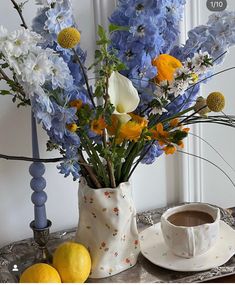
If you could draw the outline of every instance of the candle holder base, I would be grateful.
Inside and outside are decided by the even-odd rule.
[[[36,241],[37,246],[37,250],[35,256],[35,262],[40,263],[51,263],[52,261],[52,256],[48,250],[47,245],[47,244],[49,240],[49,231],[52,224],[53,223],[49,220],[47,220],[47,227],[41,229],[35,228],[35,224],[33,220],[30,224],[30,228],[33,230],[34,238],[35,243]]]

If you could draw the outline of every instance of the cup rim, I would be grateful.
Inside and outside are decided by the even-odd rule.
[[[178,206],[172,207],[167,210],[163,213],[161,217],[161,221],[164,220],[164,222],[171,226],[171,227],[178,228],[186,229],[191,228],[197,228],[206,225],[212,225],[219,222],[220,218],[220,210],[219,208],[206,203],[200,203],[194,202],[196,203],[191,203]],[[170,216],[166,215],[173,210],[175,209],[179,209],[185,207],[195,206],[196,205],[205,206],[211,209],[212,210],[216,211],[216,217],[212,223],[205,223],[200,225],[194,226],[178,226],[171,223],[167,218]],[[176,211],[178,212],[174,212],[173,214],[179,212],[181,211]],[[204,211],[206,213],[209,213],[205,211]],[[202,209],[201,212],[203,212],[203,211]]]

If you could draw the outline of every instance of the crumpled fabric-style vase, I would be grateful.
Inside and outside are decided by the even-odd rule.
[[[136,212],[132,196],[131,184],[128,182],[122,183],[115,189],[110,188],[94,189],[90,188],[82,179],[79,186],[79,222],[75,240],[87,247],[91,255],[92,263],[92,268],[90,278],[102,278],[114,275],[132,267],[136,264],[138,255],[140,251],[139,247],[138,234],[136,222]]]

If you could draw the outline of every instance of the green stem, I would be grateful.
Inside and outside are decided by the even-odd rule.
[[[75,57],[75,58],[77,62],[81,68],[82,72],[85,82],[87,89],[88,94],[92,104],[95,109],[96,107],[95,103],[94,101],[92,92],[89,85],[89,81],[84,67],[75,49],[72,49],[74,53]]]
[[[168,122],[169,121],[173,119],[178,118],[178,117],[187,113],[195,109],[193,108],[195,107],[191,107],[187,109],[181,112],[180,112],[175,115],[165,119],[166,120],[161,121],[160,123]]]
[[[88,154],[90,158],[97,166],[97,171],[95,172],[99,173],[102,178],[105,185],[105,187],[109,187],[109,183],[107,178],[107,174],[104,168],[104,166],[100,158],[92,144],[88,136],[83,132],[83,137],[85,140],[83,144],[83,147],[89,150]]]
[[[142,160],[148,153],[153,145],[155,141],[152,141],[150,145],[144,153],[142,153],[142,154],[137,161],[131,171],[128,177],[128,181],[130,179],[135,170]]]
[[[98,180],[94,172],[93,173],[93,168],[87,164],[86,163],[86,162],[82,154],[82,151],[80,154],[80,159],[79,159],[82,164],[82,166],[86,171],[88,174],[90,179],[97,189],[98,188],[102,188],[102,186]]]
[[[11,0],[11,3],[12,1],[14,7],[17,11],[20,17],[22,22],[21,26],[25,28],[26,29],[28,29],[27,25],[24,19],[22,12],[22,10],[18,4],[17,4],[15,0]]]
[[[207,105],[204,106],[190,115],[180,122],[182,124],[192,117],[197,114],[204,109],[207,108]]]
[[[121,177],[122,182],[126,182],[128,178],[132,165],[135,159],[138,155],[139,152],[140,142],[138,142],[134,144],[134,146],[131,151],[127,157],[127,159],[125,163],[122,168],[122,179]]]

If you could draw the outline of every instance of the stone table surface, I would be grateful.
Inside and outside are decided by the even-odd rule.
[[[184,283],[193,282],[203,282],[213,280],[220,277],[229,276],[235,274],[235,257],[232,257],[225,265],[202,272],[177,272],[161,268],[151,263],[140,253],[137,264],[133,267],[119,274],[103,279],[88,279],[87,282],[92,283],[162,283],[166,282],[168,283],[175,282],[179,283],[184,282]],[[12,243],[0,249],[0,283],[13,283],[18,282],[20,273],[27,267],[33,264],[35,255],[36,247],[35,243],[32,238]],[[149,226],[160,221],[160,218],[163,212],[167,210],[170,207],[166,207],[157,209],[137,214],[137,219],[139,231],[143,230]],[[74,239],[76,229],[66,230],[50,234],[50,239],[48,243],[48,249],[53,253],[60,243]],[[221,216],[223,221],[234,227],[234,220],[231,214],[227,210],[221,209]],[[17,264],[18,271],[13,270]]]

